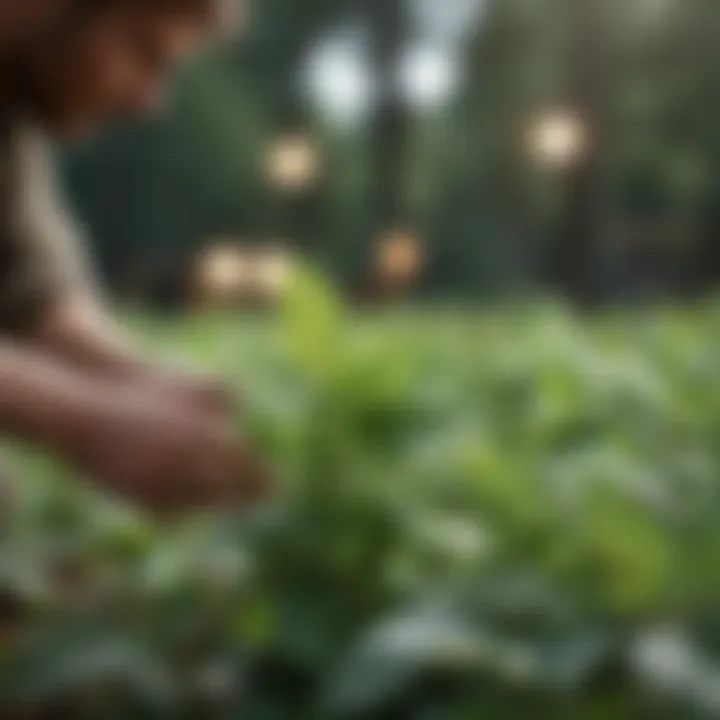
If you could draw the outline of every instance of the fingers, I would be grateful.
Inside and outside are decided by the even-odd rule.
[[[187,510],[244,506],[267,497],[271,486],[270,473],[261,459],[238,440],[232,424],[225,418],[214,417],[196,408],[182,407],[144,391],[116,396],[88,429],[88,441],[77,455],[77,464],[106,487],[155,514],[172,514]],[[218,400],[226,394],[222,392],[217,395]]]
[[[244,448],[240,448],[239,452],[236,454],[233,481],[236,487],[238,495],[246,502],[257,502],[266,499],[272,491],[273,482],[270,471],[260,456]]]
[[[143,503],[155,513],[160,512],[166,514],[192,510],[222,508],[239,508],[263,500],[268,496],[271,485],[270,474],[257,457],[239,444],[229,433],[223,432],[208,440],[203,440],[199,446],[187,446],[178,457],[178,462],[161,477],[157,478],[143,489]]]
[[[202,407],[219,418],[226,418],[231,417],[236,408],[237,402],[237,397],[230,387],[220,382],[214,382],[206,383],[199,393]]]
[[[270,473],[256,454],[251,452],[228,433],[225,433],[216,452],[205,458],[200,459],[201,464],[197,471],[188,480],[187,495],[192,497],[191,502],[207,506],[224,507],[240,507],[263,500],[268,496],[270,487]]]
[[[236,409],[237,399],[231,386],[217,380],[200,377],[168,374],[164,374],[156,378],[157,387],[169,402],[176,403],[188,411],[201,413],[210,419],[221,420],[229,420]]]

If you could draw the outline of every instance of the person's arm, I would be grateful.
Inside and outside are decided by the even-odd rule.
[[[7,342],[0,344],[0,433],[45,446],[64,455],[74,455],[87,416],[96,398],[96,389],[93,384],[62,365],[51,361],[39,354],[16,344]]]
[[[152,371],[155,366],[135,346],[129,335],[101,306],[94,298],[82,293],[69,293],[53,299],[29,330],[29,339],[40,347],[80,367],[97,374],[120,378],[136,378]]]
[[[2,283],[3,295],[0,299],[0,309],[5,308],[8,321],[15,326],[24,340],[86,371],[109,378],[133,380],[155,388],[180,403],[226,417],[232,406],[231,395],[219,382],[179,370],[163,367],[144,355],[107,311],[102,293],[88,264],[80,230],[59,196],[48,149],[37,135],[27,131],[17,140],[15,176],[18,187],[15,205],[14,235],[17,250],[9,287]]]
[[[10,324],[20,337],[80,366],[110,374],[131,373],[141,365],[130,343],[110,320],[104,308],[104,299],[91,265],[87,260],[87,250],[82,231],[76,222],[59,191],[51,149],[41,132],[30,126],[21,126],[15,130],[10,176],[15,187],[12,195],[10,235],[12,258],[7,276],[2,284],[1,306],[6,324]]]
[[[179,405],[209,413],[218,418],[229,418],[235,403],[233,393],[220,381],[176,367],[171,367],[146,356],[136,348],[130,336],[92,297],[68,294],[54,299],[32,327],[30,338],[37,346],[87,372],[118,381],[122,380],[132,382],[165,396]]]
[[[156,512],[204,506],[225,507],[254,500],[264,495],[268,487],[268,474],[258,459],[227,429],[197,413],[184,412],[139,388],[101,380],[17,344],[0,343],[0,433],[45,447],[66,459],[73,466],[112,491]]]
[[[104,330],[112,326],[105,319],[88,273],[69,219],[55,200],[41,146],[23,137],[17,139],[9,170],[13,188],[10,220],[3,227],[3,262],[0,266],[0,325],[15,338],[0,342],[0,432],[42,445],[66,458],[82,474],[149,508],[160,510],[240,503],[256,498],[266,490],[269,478],[262,464],[237,436],[227,417],[206,410],[205,406],[190,400],[187,384],[163,381],[161,372],[155,378],[143,360],[135,360],[120,338]],[[87,311],[68,311],[70,297],[89,297]]]

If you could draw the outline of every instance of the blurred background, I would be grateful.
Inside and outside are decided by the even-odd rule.
[[[716,28],[713,6],[703,1],[646,0],[600,3],[553,0],[423,0],[374,3],[275,0],[250,5],[246,36],[208,52],[181,76],[164,116],[107,134],[70,151],[68,174],[73,197],[93,232],[105,272],[120,294],[177,304],[189,302],[198,254],[217,246],[278,251],[314,258],[356,299],[369,299],[390,291],[430,299],[475,299],[558,287],[576,298],[613,300],[686,295],[711,287],[719,269],[713,242],[717,229]]]
[[[281,480],[277,499],[241,517],[195,517],[159,524],[92,492],[56,462],[29,449],[12,448],[27,477],[3,530],[0,572],[18,593],[6,599],[0,636],[0,700],[19,717],[464,720],[527,717],[567,720],[720,718],[720,304],[716,293],[720,272],[720,20],[714,0],[265,0],[251,4],[244,37],[208,49],[178,77],[171,102],[159,117],[114,128],[62,150],[67,190],[89,231],[95,255],[124,315],[153,352],[204,366],[232,380],[243,397],[237,428],[271,458]]]

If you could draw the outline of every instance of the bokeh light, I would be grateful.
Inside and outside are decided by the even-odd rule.
[[[378,245],[377,258],[377,271],[384,282],[396,287],[407,285],[419,276],[423,263],[423,250],[421,241],[411,232],[401,229],[388,231],[382,236]]]
[[[281,190],[293,192],[304,190],[313,184],[319,175],[319,156],[318,151],[310,137],[304,134],[299,133],[286,135],[276,140],[269,149],[266,162],[266,176],[270,183],[275,187]]]
[[[536,164],[542,167],[553,169],[563,169],[571,166],[581,159],[588,149],[589,141],[587,129],[578,113],[565,109],[556,109],[539,114],[533,121],[528,129],[526,139],[529,153]]]
[[[228,240],[212,241],[200,257],[196,273],[197,277],[196,282],[200,296],[203,300],[212,302],[225,301],[232,299],[246,286],[251,276],[251,269],[248,265],[246,259],[237,245]]]

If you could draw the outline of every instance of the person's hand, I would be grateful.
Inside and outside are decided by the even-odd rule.
[[[72,457],[81,468],[113,491],[153,511],[161,513],[193,508],[239,506],[262,499],[269,490],[269,474],[257,456],[239,441],[227,424],[198,411],[165,401],[140,386],[110,391],[91,405],[78,425]]]
[[[164,401],[174,404],[191,412],[201,413],[220,421],[229,421],[238,404],[238,398],[230,386],[217,379],[163,367],[154,367],[141,375],[140,382],[149,392]]]

